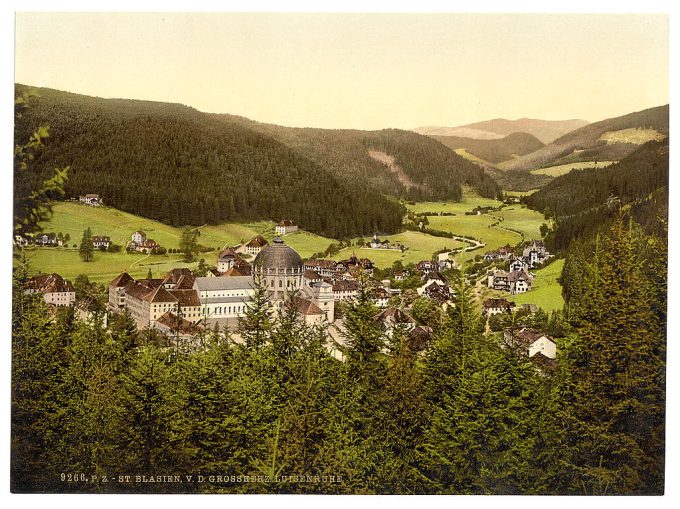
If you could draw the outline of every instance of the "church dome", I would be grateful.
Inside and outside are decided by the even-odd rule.
[[[303,263],[301,257],[295,250],[288,246],[277,236],[271,244],[263,248],[257,255],[252,265],[256,271],[262,270],[264,272],[295,272],[302,271],[303,267]]]

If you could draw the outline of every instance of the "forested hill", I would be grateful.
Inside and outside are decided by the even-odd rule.
[[[126,211],[175,225],[215,223],[224,221],[291,218],[310,231],[335,238],[394,232],[399,228],[405,209],[392,196],[410,199],[460,199],[462,184],[470,184],[486,196],[496,196],[500,192],[497,184],[476,167],[434,140],[412,133],[390,130],[374,132],[311,129],[300,130],[276,127],[256,128],[257,123],[233,116],[207,114],[182,105],[145,101],[97,98],[53,90],[16,85],[16,95],[34,89],[38,95],[30,100],[29,107],[16,123],[15,134],[18,141],[26,140],[37,126],[50,125],[50,138],[35,165],[46,172],[53,167],[70,166],[66,195],[71,198],[86,193],[99,193],[107,204]],[[401,175],[369,156],[369,149],[385,151],[400,166]],[[410,182],[406,185],[399,179],[404,173]],[[299,136],[303,142],[291,142]]]
[[[577,170],[557,178],[538,191],[525,199],[530,207],[539,210],[557,219],[557,227],[550,237],[557,249],[565,248],[575,238],[589,231],[593,231],[620,211],[630,212],[641,225],[658,223],[655,219],[667,217],[668,196],[669,145],[667,139],[661,142],[648,142],[618,163],[605,168]]]
[[[668,135],[669,129],[669,104],[604,120],[587,125],[562,136],[544,147],[532,153],[505,163],[500,167],[504,170],[524,170],[583,161],[617,161],[636,150],[642,143],[652,140],[659,140]]]
[[[526,155],[541,148],[545,145],[534,136],[527,133],[517,132],[500,139],[486,140],[481,140],[470,138],[454,136],[431,136],[453,150],[460,149],[464,149],[468,152],[481,159],[490,163],[495,164],[512,159],[517,156]]]
[[[428,137],[408,131],[393,129],[373,131],[307,128],[294,128],[262,123],[231,115],[213,115],[227,125],[241,125],[272,137],[309,158],[330,171],[343,181],[358,181],[382,193],[412,200],[437,200],[450,199],[459,200],[461,196],[461,185],[471,185],[483,196],[494,198],[500,196],[500,187],[476,165],[459,156],[440,143]],[[378,151],[394,158],[394,162],[400,169],[399,173],[392,171],[386,165],[370,155],[370,151]]]
[[[107,100],[45,89],[37,89],[39,96],[30,99],[30,106],[16,122],[16,140],[26,140],[34,128],[43,125],[50,125],[50,138],[35,165],[45,171],[56,166],[70,166],[67,195],[73,197],[86,193],[99,193],[107,204],[126,211],[175,225],[215,223],[230,220],[291,218],[308,230],[335,238],[378,232],[394,232],[400,227],[404,211],[401,205],[360,182],[339,179],[317,163],[270,137],[242,126],[225,124],[193,109],[181,105],[127,100]],[[17,94],[28,88],[18,85]]]

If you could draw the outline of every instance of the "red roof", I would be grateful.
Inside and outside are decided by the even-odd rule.
[[[285,219],[281,221],[276,225],[279,226],[288,227],[293,226],[297,226],[295,222],[289,219]]]
[[[247,243],[245,247],[260,247],[260,248],[265,246],[269,244],[268,243],[267,240],[262,237],[263,236],[258,235]]]
[[[54,273],[47,275],[41,275],[35,276],[27,282],[27,288],[43,293],[51,293],[74,292],[74,288],[70,281],[66,280],[59,274]]]
[[[134,281],[134,280],[127,272],[123,272],[112,281],[109,286],[119,287],[123,287],[125,286],[130,282]]]

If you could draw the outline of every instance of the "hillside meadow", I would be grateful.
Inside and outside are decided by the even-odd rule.
[[[507,292],[492,290],[483,285],[480,300],[491,298],[504,298],[515,303],[518,307],[522,304],[536,304],[548,313],[557,310],[561,310],[564,306],[564,299],[562,295],[562,287],[558,280],[562,273],[564,265],[564,259],[558,259],[544,268],[533,271],[534,277],[531,290],[522,294],[512,295]]]
[[[530,173],[536,175],[545,175],[553,177],[558,177],[566,174],[574,170],[579,170],[589,168],[603,168],[609,166],[616,161],[587,161],[585,162],[576,162],[558,165],[539,169],[531,170]]]

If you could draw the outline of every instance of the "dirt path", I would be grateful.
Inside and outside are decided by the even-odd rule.
[[[371,158],[386,166],[393,173],[394,173],[400,183],[409,190],[413,188],[423,189],[423,186],[412,181],[399,165],[395,163],[395,158],[386,153],[369,148],[368,153]]]

